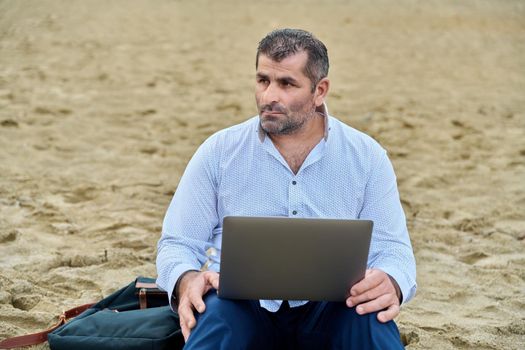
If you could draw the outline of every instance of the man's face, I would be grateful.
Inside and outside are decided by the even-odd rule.
[[[315,115],[314,95],[310,79],[303,73],[307,58],[307,52],[300,52],[277,62],[265,55],[260,55],[258,59],[258,66],[256,74],[256,101],[259,113],[261,128],[269,134],[280,135],[288,135],[300,130],[305,123]]]

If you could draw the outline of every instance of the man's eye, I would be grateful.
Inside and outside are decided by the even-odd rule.
[[[267,84],[268,82],[268,80],[263,78],[259,78],[258,80],[257,78],[257,83],[262,84]]]

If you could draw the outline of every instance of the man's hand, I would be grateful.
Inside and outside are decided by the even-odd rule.
[[[376,269],[370,269],[366,271],[365,278],[353,286],[350,291],[350,296],[346,301],[348,307],[353,307],[357,305],[356,312],[361,315],[373,312],[380,311],[377,316],[378,320],[384,323],[393,319],[399,314],[400,308],[400,291],[396,281],[383,271]]]
[[[178,292],[178,301],[179,299],[178,311],[181,329],[185,342],[188,338],[192,329],[196,324],[196,320],[194,316],[194,310],[200,313],[204,312],[206,307],[202,298],[210,289],[214,288],[218,290],[219,286],[219,274],[211,271],[200,272],[196,271],[190,271],[183,276],[179,283]]]

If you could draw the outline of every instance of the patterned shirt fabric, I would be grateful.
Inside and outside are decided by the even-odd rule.
[[[198,149],[188,164],[168,209],[163,224],[162,235],[158,243],[157,268],[158,273],[157,284],[171,295],[178,278],[187,270],[199,270],[205,264],[209,270],[220,272],[220,255],[223,217],[228,216],[276,216],[318,218],[366,219],[374,221],[372,237],[368,259],[368,268],[377,268],[387,273],[397,281],[405,303],[414,296],[416,289],[416,274],[415,261],[398,192],[395,174],[385,150],[372,138],[352,128],[331,116],[325,116],[325,136],[311,151],[297,173],[293,173],[271,140],[260,128],[259,116],[242,123],[217,132],[206,140]],[[282,300],[261,300],[260,305],[271,312],[279,310]],[[291,307],[302,305],[307,301],[289,301]]]

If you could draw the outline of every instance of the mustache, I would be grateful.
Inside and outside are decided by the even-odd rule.
[[[262,105],[260,108],[260,112],[269,112],[286,113],[287,111],[287,109],[283,106],[276,103],[272,104],[270,104]]]

